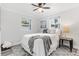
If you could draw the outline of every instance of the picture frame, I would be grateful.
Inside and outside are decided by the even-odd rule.
[[[53,18],[51,21],[51,27],[58,28],[60,28],[60,21],[59,17],[55,17],[57,18]],[[53,20],[53,21],[52,22],[52,20]]]
[[[29,31],[27,30],[31,30],[31,19],[25,18],[27,17],[22,17],[21,24],[21,28],[22,26],[25,30]]]
[[[47,26],[46,22],[47,24],[46,20],[42,20],[41,22],[40,20],[41,26],[39,27],[44,28],[48,27]]]

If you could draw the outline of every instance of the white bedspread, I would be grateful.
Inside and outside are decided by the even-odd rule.
[[[37,56],[45,56],[44,46],[43,41],[42,39],[38,39],[34,41],[34,47],[33,51],[35,52],[34,55]],[[41,43],[41,44],[40,45],[40,43]]]
[[[37,33],[35,34],[28,34],[24,35],[23,39],[21,43],[23,48],[28,52],[31,54],[28,44],[29,39],[30,37],[38,35],[43,36],[50,36],[52,43],[51,47],[49,51],[48,55],[55,50],[56,50],[56,49],[58,46],[59,42],[59,38],[58,34],[47,34],[41,33]],[[35,39],[34,45],[34,49],[32,50],[36,53],[34,54],[32,55],[39,56],[44,56],[45,54],[44,50],[44,46],[42,40],[38,40],[40,39],[36,40]],[[37,44],[37,45],[36,46],[36,44]],[[38,46],[40,47],[37,47]]]

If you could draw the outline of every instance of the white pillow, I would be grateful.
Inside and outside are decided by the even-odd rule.
[[[55,28],[51,28],[50,30],[49,28],[49,33],[51,34],[55,34],[56,33],[56,29]]]
[[[6,48],[13,46],[12,45],[12,43],[8,41],[4,41],[3,46],[1,47]]]

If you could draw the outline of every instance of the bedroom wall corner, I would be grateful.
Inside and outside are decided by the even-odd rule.
[[[1,26],[2,28],[1,29],[2,29],[2,34],[1,34],[1,44],[3,41],[9,41],[15,44],[16,44],[23,39],[23,37],[25,34],[29,34],[29,33],[35,33],[39,31],[39,26],[37,25],[35,25],[39,23],[38,18],[31,17],[32,20],[31,22],[33,23],[31,24],[32,28],[30,32],[26,32],[26,31],[22,30],[22,28],[20,24],[21,18],[22,16],[24,16],[26,17],[29,18],[30,16],[27,15],[22,15],[23,14],[17,13],[16,12],[9,9],[6,9],[6,8],[1,8],[1,20],[2,22],[1,22]],[[36,24],[35,23],[36,23]]]

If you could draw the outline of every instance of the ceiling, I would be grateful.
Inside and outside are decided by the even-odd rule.
[[[71,10],[70,9],[78,7],[79,5],[78,3],[48,3],[45,5],[51,7],[51,9],[44,10],[44,12],[43,13],[39,13],[38,11],[33,12],[33,9],[37,8],[33,6],[32,7],[31,3],[1,3],[0,6],[7,9],[11,10],[24,15],[29,15],[38,16],[42,17],[40,16],[46,16],[51,15],[62,12],[67,10]]]

